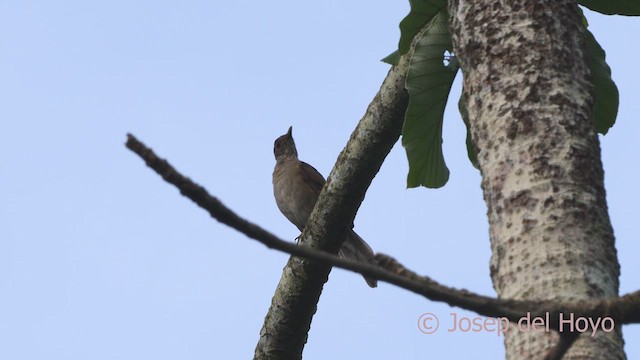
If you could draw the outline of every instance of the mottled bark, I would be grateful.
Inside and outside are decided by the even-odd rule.
[[[334,253],[339,249],[346,230],[350,228],[356,213],[373,178],[378,171],[384,160],[400,136],[408,99],[405,82],[409,61],[413,51],[403,55],[397,65],[392,67],[366,112],[358,124],[346,146],[339,156],[335,165],[330,174],[302,235],[301,242],[309,246]],[[321,291],[332,267],[296,257],[291,257],[284,269],[283,274],[273,297],[271,306],[266,316],[255,352],[255,359],[300,359],[302,352]]]
[[[456,53],[464,75],[464,88],[473,140],[478,152],[484,197],[487,204],[492,252],[491,274],[495,290],[502,299],[572,301],[617,296],[619,271],[613,233],[607,210],[599,145],[593,118],[593,90],[587,65],[583,41],[584,29],[576,2],[567,0],[451,0],[450,5],[450,26]],[[624,359],[623,340],[617,323],[617,331],[610,333],[598,332],[595,337],[582,335],[572,346],[564,359]],[[526,333],[511,331],[504,337],[508,359],[541,358],[558,340],[557,333]]]

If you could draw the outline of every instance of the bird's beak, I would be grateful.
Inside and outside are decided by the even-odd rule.
[[[292,126],[290,126],[286,135],[291,138],[292,136]]]

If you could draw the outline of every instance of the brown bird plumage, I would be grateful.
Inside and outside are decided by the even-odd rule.
[[[316,202],[325,181],[322,175],[310,165],[299,160],[295,144],[292,135],[292,128],[290,127],[287,133],[279,137],[274,144],[274,154],[277,161],[273,173],[273,182],[274,194],[278,207],[285,217],[290,221],[301,231],[303,230]],[[343,258],[372,263],[374,254],[370,246],[354,231],[350,230],[338,254]],[[367,284],[372,288],[377,286],[376,280],[365,277]]]

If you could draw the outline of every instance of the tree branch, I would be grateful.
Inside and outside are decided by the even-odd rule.
[[[579,334],[575,333],[570,333],[566,334],[560,334],[560,338],[558,342],[555,346],[551,348],[549,352],[545,355],[544,360],[561,360],[566,352],[568,351],[577,338],[578,338]]]
[[[334,266],[359,273],[397,286],[425,297],[430,300],[444,302],[450,305],[473,311],[481,315],[491,317],[504,317],[514,322],[531,312],[531,317],[543,316],[547,311],[550,315],[550,328],[557,330],[559,325],[556,319],[560,313],[571,313],[576,316],[595,317],[612,316],[618,325],[640,322],[640,291],[617,298],[606,300],[592,301],[569,305],[548,301],[541,302],[501,300],[462,290],[446,287],[428,277],[419,275],[408,269],[391,257],[378,253],[376,259],[380,267],[341,258],[335,255],[302,245],[298,245],[283,240],[257,225],[237,215],[216,198],[210,195],[204,188],[178,172],[165,160],[160,158],[151,150],[129,133],[126,146],[141,157],[145,163],[169,183],[177,187],[182,195],[190,199],[210,214],[215,219],[260,242],[268,247],[330,266]],[[568,347],[570,343],[568,338],[564,346]]]
[[[355,215],[373,178],[400,135],[408,102],[408,95],[404,85],[412,50],[400,58],[398,64],[392,67],[338,159],[327,180],[301,235],[301,243],[317,249],[335,253],[340,249],[347,230],[352,226]],[[300,359],[311,323],[324,284],[332,267],[324,264],[293,257],[288,261],[276,290],[269,310],[266,316],[255,351],[254,359]],[[424,29],[414,38],[419,40]]]

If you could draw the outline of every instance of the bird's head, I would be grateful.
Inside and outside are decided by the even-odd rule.
[[[274,147],[274,154],[277,161],[279,158],[288,157],[292,157],[297,158],[298,155],[294,140],[292,136],[292,127],[290,127],[287,133],[279,137],[275,140]]]

